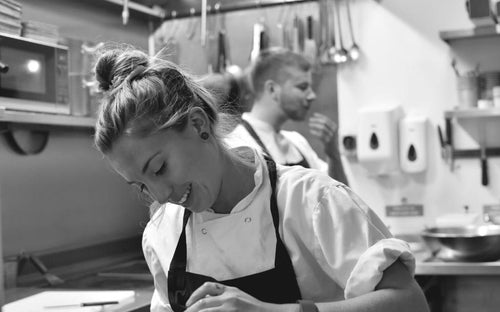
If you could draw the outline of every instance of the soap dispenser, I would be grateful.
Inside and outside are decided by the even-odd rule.
[[[357,140],[358,148],[358,157],[359,163],[367,169],[369,174],[374,175],[384,175],[394,173],[399,170],[399,162],[398,157],[399,153],[398,146],[398,123],[402,115],[402,111],[400,106],[385,106],[383,107],[369,107],[363,108],[358,111],[359,117]]]
[[[427,166],[427,150],[426,146],[427,138],[427,120],[425,117],[415,116],[410,116],[400,120],[399,126],[400,136],[400,157],[399,155],[401,170],[408,173],[416,173],[424,171]]]

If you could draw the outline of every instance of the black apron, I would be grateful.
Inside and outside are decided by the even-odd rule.
[[[250,124],[246,120],[242,119],[241,123],[253,138],[260,146],[265,154],[272,158],[272,157],[265,145],[263,143],[258,135]],[[303,154],[297,148],[297,151],[301,154],[302,158],[303,159],[299,162],[295,163],[286,163],[283,165],[287,166],[290,166],[299,165],[305,168],[310,168],[310,166]]]
[[[171,307],[175,312],[184,311],[186,308],[185,303],[193,292],[205,282],[209,281],[216,282],[226,285],[235,287],[264,302],[275,303],[294,303],[301,298],[300,292],[291,260],[279,234],[279,214],[277,204],[275,191],[277,178],[276,169],[274,161],[267,159],[272,190],[270,206],[277,242],[275,258],[275,267],[269,270],[258,273],[229,280],[221,281],[216,281],[213,277],[187,272],[186,271],[186,263],[187,257],[185,228],[192,211],[185,210],[183,220],[183,229],[178,242],[168,273],[168,294]]]

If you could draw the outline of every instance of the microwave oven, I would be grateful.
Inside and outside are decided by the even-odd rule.
[[[68,48],[64,46],[21,37],[8,34],[0,33],[0,107],[9,110],[50,113],[55,114],[70,114],[68,78]]]

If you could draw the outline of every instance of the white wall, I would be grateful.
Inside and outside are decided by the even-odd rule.
[[[315,104],[314,109],[325,110],[336,120],[338,98],[340,131],[341,135],[356,133],[358,124],[358,108],[398,103],[403,109],[406,116],[421,115],[428,117],[428,168],[424,173],[414,174],[399,173],[389,177],[373,177],[355,160],[344,158],[351,187],[388,223],[394,233],[415,233],[426,225],[431,225],[437,216],[447,213],[462,213],[465,205],[469,206],[470,212],[481,212],[483,204],[498,204],[500,191],[498,161],[493,158],[489,160],[490,185],[484,188],[481,184],[479,159],[456,160],[454,172],[440,156],[437,124],[444,128],[444,111],[453,109],[458,104],[455,75],[450,64],[453,57],[457,59],[461,71],[474,68],[478,62],[482,71],[500,69],[497,54],[500,49],[500,39],[475,39],[454,43],[452,48],[439,38],[439,32],[445,30],[467,29],[473,27],[465,11],[465,0],[351,0],[355,37],[362,50],[362,57],[358,62],[338,66],[337,82],[338,96],[334,87],[329,94],[329,98]],[[229,40],[231,60],[241,66],[246,66],[251,45],[252,23],[264,20],[270,31],[272,44],[277,44],[277,20],[290,21],[296,13],[303,18],[308,14],[318,15],[317,1],[295,5],[243,11],[224,14]],[[202,48],[199,42],[199,29],[191,39],[186,39],[185,35],[196,18],[166,21],[156,35],[176,38],[177,61],[197,74],[205,73],[211,52],[210,47]],[[481,128],[477,122],[459,123],[454,138],[458,148],[476,148]],[[423,204],[425,217],[401,218],[385,218],[385,206],[400,204],[403,198],[410,204]],[[498,120],[492,119],[486,123],[487,146],[500,146],[500,138],[498,134]],[[345,12],[345,0],[338,0],[341,6],[344,41],[347,46],[351,45]],[[294,128],[306,135],[308,130],[298,124],[288,124],[286,128]],[[319,143],[311,139],[312,146],[322,155]]]
[[[482,71],[499,69],[498,54],[499,39],[477,39],[459,42],[452,48],[439,38],[439,31],[471,28],[473,24],[469,21],[465,8],[465,1],[447,0],[386,0],[377,2],[370,0],[353,0],[352,8],[355,36],[363,52],[361,60],[357,63],[340,66],[338,73],[338,86],[340,130],[341,134],[356,133],[358,108],[395,103],[401,104],[407,116],[418,114],[428,116],[430,123],[428,130],[428,168],[423,174],[398,174],[388,177],[369,177],[364,167],[354,160],[345,161],[351,185],[382,217],[385,212],[385,205],[400,204],[403,197],[410,203],[424,205],[424,218],[384,218],[395,233],[413,232],[432,222],[434,217],[447,213],[462,213],[464,205],[468,205],[471,212],[481,212],[483,204],[498,204],[500,191],[498,161],[490,158],[489,165],[490,186],[486,187],[481,186],[480,164],[478,159],[456,161],[456,168],[452,173],[449,167],[441,158],[436,126],[440,125],[444,129],[444,111],[453,109],[458,103],[454,73],[450,65],[452,56],[456,56],[461,70],[472,69],[478,61]],[[477,148],[476,139],[480,123],[473,122],[459,127],[454,139],[459,148]],[[499,146],[498,129],[500,123],[496,118],[488,122],[487,133],[490,146]]]

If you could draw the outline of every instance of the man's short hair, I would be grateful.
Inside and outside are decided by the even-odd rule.
[[[252,65],[251,76],[251,83],[256,96],[258,96],[263,92],[265,81],[272,80],[280,84],[284,83],[288,77],[287,69],[291,67],[300,69],[304,71],[310,70],[311,66],[310,62],[303,56],[288,49],[280,47],[275,47],[260,51],[259,55]]]

